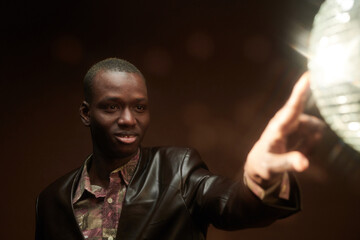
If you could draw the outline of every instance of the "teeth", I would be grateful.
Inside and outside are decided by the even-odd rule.
[[[118,135],[117,137],[119,141],[125,144],[131,144],[135,142],[137,137],[136,135]]]

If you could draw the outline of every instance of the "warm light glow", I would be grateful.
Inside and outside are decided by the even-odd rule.
[[[339,104],[343,104],[347,102],[348,100],[349,99],[345,96],[339,96],[336,98],[336,102]]]
[[[360,129],[360,123],[358,122],[352,122],[348,123],[348,129],[352,131],[359,131]]]
[[[321,114],[330,126],[345,142],[353,147],[360,152],[360,0],[325,0],[314,20],[314,26],[311,34],[308,58],[308,65],[311,76],[311,87],[313,91],[314,97]]]
[[[347,13],[340,13],[336,15],[336,17],[340,22],[345,23],[350,21],[350,15]]]
[[[317,54],[310,59],[309,66],[311,68],[316,68],[320,70],[322,75],[321,79],[325,80],[327,85],[331,85],[337,82],[338,79],[342,77],[345,71],[346,65],[348,61],[350,49],[349,47],[341,44],[334,44],[330,45],[329,43],[328,37],[323,37],[320,41],[318,48]]]
[[[343,11],[348,11],[352,8],[354,4],[354,0],[337,0],[336,2],[340,5]]]

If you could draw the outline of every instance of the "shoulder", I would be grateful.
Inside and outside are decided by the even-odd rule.
[[[189,159],[200,159],[200,155],[199,154],[195,149],[188,147],[165,146],[164,146],[160,146],[162,147],[148,147],[142,148],[142,156],[146,158],[150,158],[151,159],[156,158],[160,159],[164,161],[169,161],[173,163],[176,162],[181,162],[185,161]]]
[[[47,186],[39,195],[39,201],[43,199],[44,200],[50,200],[54,198],[56,198],[60,196],[71,195],[71,190],[75,180],[77,177],[82,167],[73,170],[59,178]]]
[[[150,147],[142,149],[142,157],[147,163],[151,165],[158,164],[161,168],[172,169],[172,171],[188,171],[194,168],[201,168],[208,169],[206,165],[202,160],[199,153],[194,148],[186,147],[166,146],[168,147]]]

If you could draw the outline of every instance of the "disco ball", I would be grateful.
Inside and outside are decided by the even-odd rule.
[[[310,38],[309,55],[308,65],[311,77],[311,88],[317,105],[321,114],[337,135],[356,150],[360,153],[360,0],[327,0],[322,4],[318,13],[315,17],[314,23]]]

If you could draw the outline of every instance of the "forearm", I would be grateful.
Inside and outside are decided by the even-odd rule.
[[[290,192],[288,200],[281,199],[277,199],[277,201],[264,201],[259,198],[245,185],[243,181],[233,181],[215,176],[213,180],[209,179],[210,183],[205,185],[202,194],[202,211],[205,215],[205,216],[215,227],[228,230],[233,230],[251,227],[262,227],[270,224],[278,219],[286,217],[299,211],[300,209],[300,198],[297,184],[292,175],[289,180],[292,191]]]

